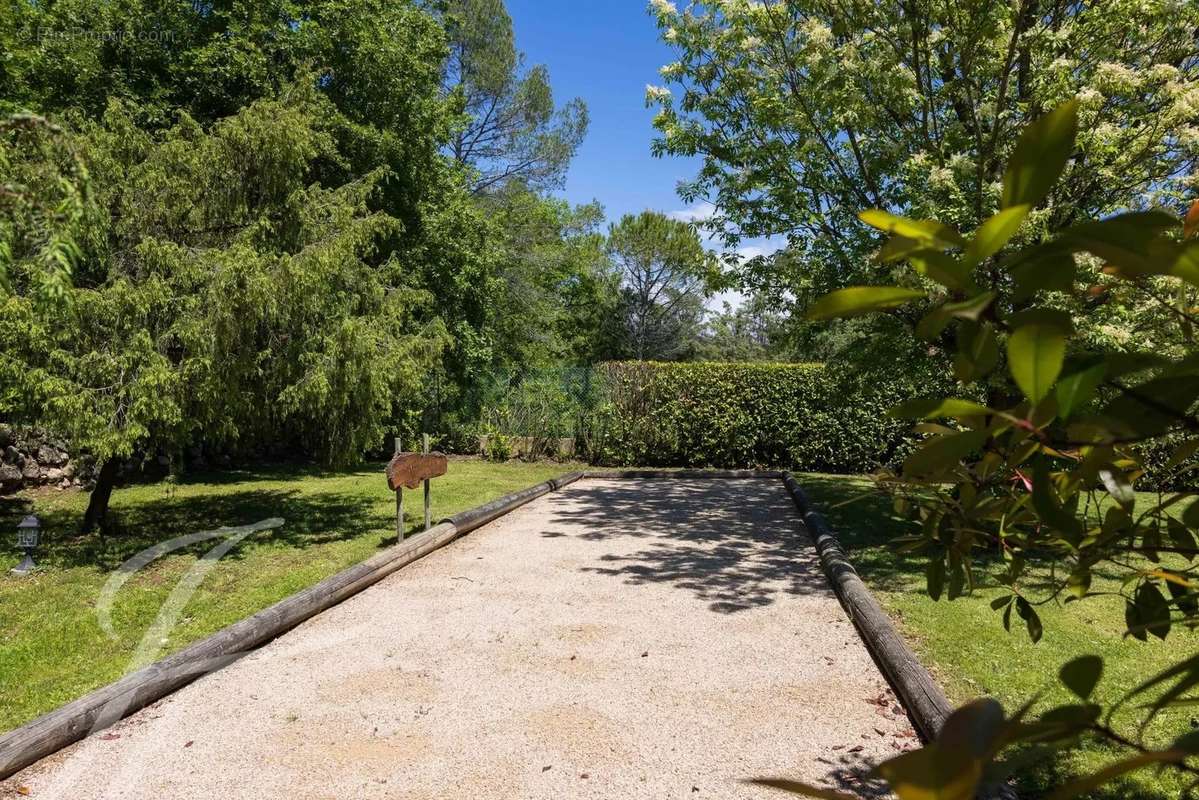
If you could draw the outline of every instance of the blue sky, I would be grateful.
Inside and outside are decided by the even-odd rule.
[[[603,205],[609,222],[646,209],[658,210],[680,219],[691,219],[703,210],[703,204],[684,204],[675,192],[678,181],[692,177],[699,167],[699,160],[674,157],[654,158],[649,150],[654,133],[651,122],[654,113],[644,102],[646,84],[662,84],[658,69],[675,58],[669,48],[659,40],[657,27],[642,0],[577,0],[567,3],[551,3],[544,0],[507,0],[518,48],[525,52],[528,65],[545,64],[549,69],[555,99],[560,103],[577,96],[585,99],[590,113],[590,129],[568,173],[564,196],[575,204],[597,200]],[[747,241],[740,250],[748,256],[777,249],[769,241]],[[740,294],[728,292],[709,299],[708,306],[717,310],[725,300],[738,305]]]
[[[588,135],[571,166],[564,195],[575,204],[597,199],[604,205],[609,221],[647,208],[668,212],[685,208],[674,190],[678,180],[692,176],[696,168],[694,160],[675,158],[655,159],[650,152],[653,110],[645,108],[644,97],[646,83],[659,84],[658,68],[673,59],[670,50],[658,40],[656,26],[641,0],[578,0],[566,3],[537,0],[508,0],[507,4],[514,23],[517,46],[526,53],[528,65],[542,63],[548,66],[556,101],[561,102],[578,95],[588,104],[591,121]]]

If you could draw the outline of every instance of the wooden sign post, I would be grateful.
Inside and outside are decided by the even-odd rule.
[[[397,521],[396,525],[397,541],[402,541],[404,536],[404,521],[403,498],[403,491],[402,487],[393,487],[396,493],[396,509]],[[395,446],[393,460],[401,454],[402,450],[401,437],[396,436],[394,442]]]
[[[424,527],[427,532],[431,527],[431,511],[430,488],[430,478],[426,477],[424,480]],[[429,435],[426,433],[422,433],[422,453],[429,456]]]
[[[401,452],[399,436],[396,440],[396,451],[386,470],[389,488],[397,493],[397,540],[403,540],[403,501],[402,497],[404,488],[414,489],[423,482],[424,486],[424,521],[426,530],[431,528],[431,508],[430,479],[446,474],[448,467],[447,458],[443,453],[429,452],[429,439],[426,433],[422,441],[422,452]]]

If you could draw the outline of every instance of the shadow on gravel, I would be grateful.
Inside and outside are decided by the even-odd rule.
[[[576,484],[563,493],[563,502],[554,505],[545,538],[572,536],[595,541],[621,536],[645,540],[645,546],[625,553],[603,555],[598,566],[584,568],[591,572],[622,578],[629,584],[667,583],[694,594],[716,612],[733,613],[767,605],[783,594],[801,595],[831,592],[789,497],[779,480],[639,480]]]

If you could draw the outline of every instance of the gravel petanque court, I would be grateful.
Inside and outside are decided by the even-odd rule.
[[[830,589],[789,497],[779,480],[586,480],[544,496],[422,559],[231,665],[1,783],[2,793],[51,798],[620,798],[725,798],[786,796],[744,782],[755,777],[786,777],[874,794],[857,776],[863,765],[916,745],[912,729]]]

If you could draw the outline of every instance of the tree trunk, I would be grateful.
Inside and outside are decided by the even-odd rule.
[[[116,482],[118,467],[118,461],[114,458],[110,458],[102,464],[98,473],[95,486],[91,493],[81,528],[81,533],[91,533],[104,519],[107,514],[110,498]]]

